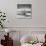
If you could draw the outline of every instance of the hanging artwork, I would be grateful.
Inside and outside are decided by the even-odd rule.
[[[19,19],[23,18],[22,19],[30,18],[31,20],[32,16],[32,0],[20,0],[18,4],[17,2],[17,13],[16,18],[21,18]]]

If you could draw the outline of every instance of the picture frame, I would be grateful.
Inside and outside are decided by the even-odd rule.
[[[17,11],[16,18],[19,19],[32,19],[32,0],[26,0],[28,1],[24,0],[26,1],[22,0],[19,2],[21,3],[17,3]]]

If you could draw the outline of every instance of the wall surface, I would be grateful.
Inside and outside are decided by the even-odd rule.
[[[0,0],[0,9],[2,9],[2,11],[5,11],[7,16],[8,21],[6,25],[8,27],[46,27],[46,0],[32,0],[32,19],[16,19],[16,8],[17,0]]]

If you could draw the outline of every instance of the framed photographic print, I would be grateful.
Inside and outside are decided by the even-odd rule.
[[[32,19],[32,0],[19,0],[17,4],[17,13],[16,18],[24,19],[28,18]]]

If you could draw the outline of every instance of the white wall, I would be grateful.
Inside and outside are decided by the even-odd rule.
[[[20,31],[46,31],[46,0],[32,0],[32,19],[16,19],[16,5],[17,1],[16,3],[17,0],[0,0],[0,9],[3,11],[5,11],[8,19],[8,22],[6,23],[6,27],[14,27],[11,29],[15,30]],[[32,27],[30,28],[14,28],[16,27]]]
[[[0,9],[4,10],[6,13],[8,20],[7,24],[5,25],[8,27],[46,27],[46,0],[32,0],[32,19],[16,19],[16,5],[17,1],[16,3],[17,0],[0,0]]]

